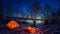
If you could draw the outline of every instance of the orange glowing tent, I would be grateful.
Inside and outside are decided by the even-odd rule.
[[[19,25],[16,21],[12,20],[11,21],[10,20],[6,26],[10,29],[18,28],[19,26]]]
[[[29,26],[27,27],[26,27],[21,31],[25,32],[23,31],[28,32],[31,34],[40,34],[40,32],[43,34],[43,32],[40,31],[40,28],[37,28]]]
[[[24,28],[29,31],[31,33],[35,33],[36,31],[36,29],[32,27],[29,26],[29,27]]]

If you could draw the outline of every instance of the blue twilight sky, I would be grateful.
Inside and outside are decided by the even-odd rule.
[[[10,4],[13,6],[14,10],[17,8],[19,8],[19,7],[23,9],[24,12],[26,12],[26,9],[30,6],[31,6],[33,2],[39,2],[42,7],[43,7],[47,4],[49,4],[52,8],[57,9],[57,8],[60,4],[60,0],[2,0],[1,4],[2,2],[4,7],[4,12],[6,12],[7,5]]]
[[[6,5],[9,3],[11,4],[15,4],[14,7],[15,5],[19,6],[19,5],[23,7],[27,7],[31,5],[32,3],[33,2],[37,1],[38,2],[43,6],[46,4],[50,4],[53,8],[58,7],[56,6],[60,5],[60,1],[58,0],[3,0],[3,4]]]

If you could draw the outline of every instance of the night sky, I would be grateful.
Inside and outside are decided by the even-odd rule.
[[[53,9],[57,9],[57,8],[60,4],[60,0],[4,0],[1,2],[3,3],[4,11],[4,12],[8,11],[6,9],[8,4],[11,4],[13,6],[14,10],[17,8],[22,8],[24,12],[26,12],[26,8],[27,9],[31,6],[33,2],[39,2],[42,7],[43,7],[47,4],[49,4]]]

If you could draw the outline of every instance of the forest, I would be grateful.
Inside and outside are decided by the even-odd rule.
[[[32,4],[29,8],[28,6],[27,13],[24,13],[23,9],[18,7],[18,9],[17,7],[15,11],[11,4],[7,4],[7,9],[5,10],[7,10],[5,14],[2,2],[0,5],[0,21],[3,21],[5,18],[10,17],[24,17],[29,18],[29,16],[32,16],[30,18],[35,18],[36,20],[36,17],[40,17],[39,16],[43,18],[44,18],[45,23],[43,24],[56,24],[54,25],[59,24],[60,24],[59,21],[60,23],[60,7],[59,5],[57,9],[52,8],[49,4],[47,4],[42,8],[40,4],[37,2],[36,2],[32,3]]]

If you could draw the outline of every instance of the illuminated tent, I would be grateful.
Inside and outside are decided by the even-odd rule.
[[[28,30],[32,33],[33,33],[37,30],[36,29],[32,27],[28,27],[27,30]]]
[[[35,33],[36,31],[36,29],[32,27],[28,26],[30,27],[24,27],[26,28],[22,30],[25,31],[26,31],[26,30],[31,33]]]
[[[19,25],[16,21],[12,20],[11,21],[10,20],[6,26],[10,29],[18,28],[19,26]]]
[[[39,33],[43,34],[42,29],[40,28],[30,27],[32,26],[26,26],[28,27],[24,27],[22,30],[23,34],[24,32],[28,32],[30,34],[41,34]]]

